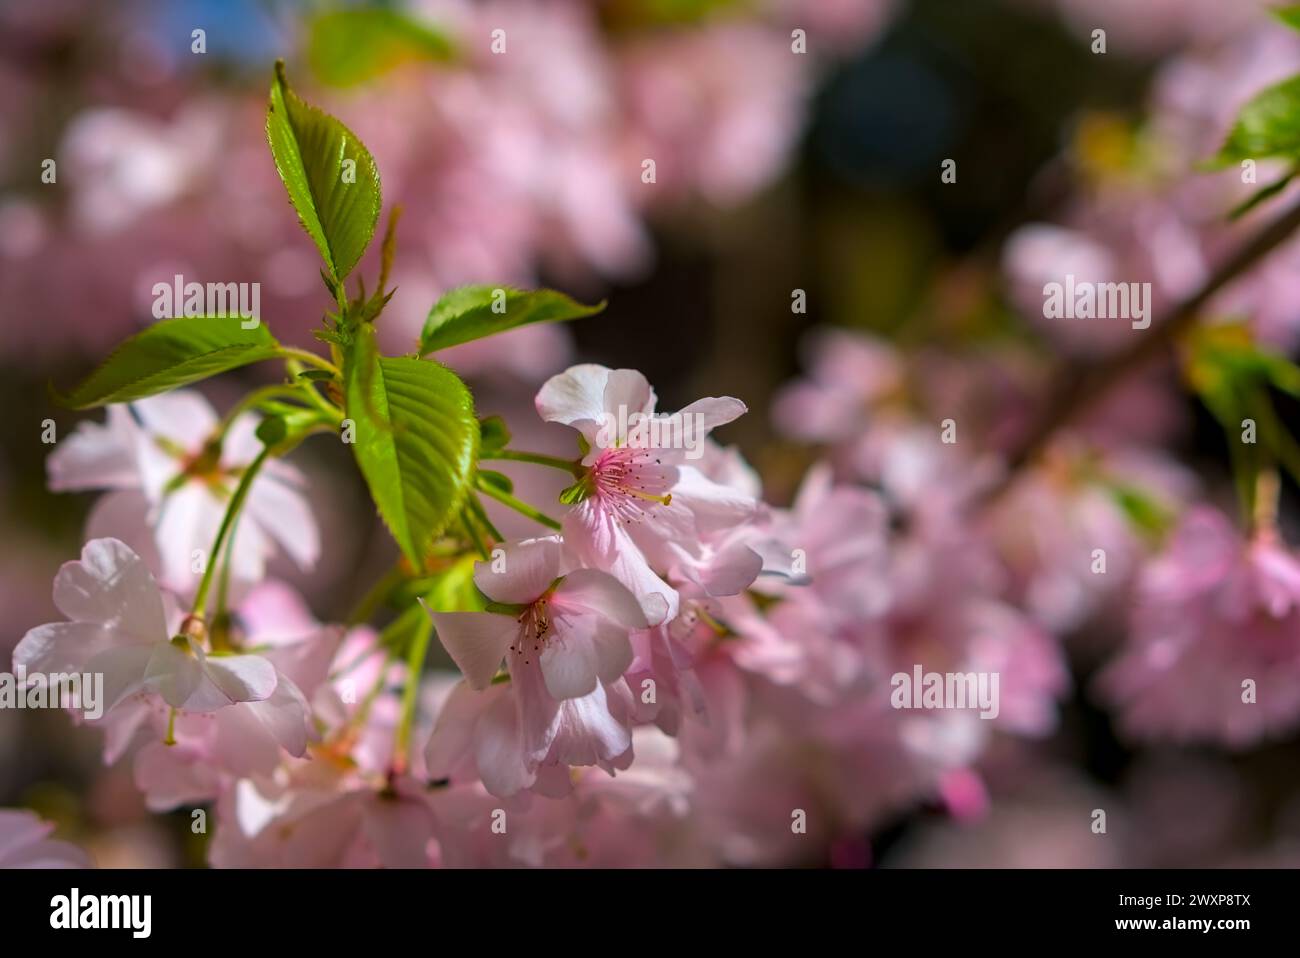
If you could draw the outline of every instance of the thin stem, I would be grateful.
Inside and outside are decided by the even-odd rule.
[[[399,774],[403,773],[407,766],[411,734],[415,716],[421,676],[431,637],[433,623],[425,614],[408,653],[406,683],[404,689],[399,724],[397,729],[392,764],[394,771]]]
[[[1159,355],[1196,321],[1207,302],[1224,287],[1286,240],[1300,225],[1300,201],[1266,225],[1211,274],[1197,291],[1175,305],[1165,317],[1153,323],[1130,349],[1098,367],[1080,372],[1066,366],[1052,379],[1059,385],[1043,407],[1043,413],[1024,439],[1009,453],[1007,471],[1002,481],[987,491],[981,499],[986,503],[995,500],[1013,484],[1020,470],[1036,458],[1060,430],[1110,390]]]
[[[474,547],[484,561],[489,560],[489,552],[478,531],[474,526],[468,508],[461,510],[460,517],[461,523]]]
[[[484,455],[480,457],[482,461],[495,460],[503,460],[523,462],[555,468],[577,477],[581,476],[583,470],[579,461],[536,453],[511,450],[500,450],[494,453]]]
[[[496,542],[504,541],[504,537],[491,521],[477,495],[472,492],[467,496],[467,502],[474,515]]]
[[[479,490],[519,513],[543,525],[556,531],[560,531],[562,527],[561,523],[532,506],[520,500],[487,482],[480,481],[478,485]]]
[[[1252,522],[1253,531],[1259,536],[1268,537],[1276,535],[1278,524],[1278,512],[1280,492],[1280,480],[1276,469],[1262,469],[1256,479],[1256,488]]]
[[[301,398],[302,393],[299,387],[285,384],[277,384],[259,388],[247,394],[228,410],[219,423],[216,430],[216,435],[223,437],[231,425],[239,415],[257,406],[266,400],[277,396],[297,398]]]
[[[207,598],[212,582],[213,574],[217,566],[217,559],[235,518],[241,508],[253,481],[268,455],[269,450],[265,446],[245,470],[227,508],[222,520],[199,586],[192,609],[192,616],[202,619],[205,613]]]
[[[286,346],[281,346],[277,354],[286,359],[292,358],[328,371],[336,375],[340,375],[340,369],[332,362],[307,350]]]
[[[394,590],[408,578],[403,561],[399,559],[367,592],[360,600],[346,619],[346,626],[352,627],[369,621]]]
[[[227,610],[229,589],[230,572],[233,561],[234,550],[238,527],[238,516],[232,523],[225,550],[225,554],[218,582],[216,602],[216,616],[219,617]]]

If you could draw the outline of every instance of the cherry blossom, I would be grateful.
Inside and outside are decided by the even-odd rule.
[[[614,370],[586,363],[547,380],[536,397],[537,410],[544,420],[574,427],[586,442],[585,473],[573,490],[576,503],[564,519],[564,542],[582,564],[607,570],[633,592],[654,620],[676,616],[679,596],[660,574],[675,563],[699,557],[703,538],[748,520],[758,505],[751,497],[711,481],[693,465],[693,450],[701,450],[709,431],[744,414],[744,404],[733,398],[703,398],[670,415],[655,413],[657,398],[645,377],[634,370]],[[755,575],[759,564],[740,553],[734,558],[750,564]]]
[[[48,458],[50,488],[58,490],[111,489],[97,504],[87,524],[96,535],[121,537],[137,546],[142,555],[155,555],[161,583],[181,594],[191,594],[197,586],[203,566],[196,567],[196,555],[205,563],[214,559],[208,553],[235,485],[262,445],[253,435],[258,423],[256,415],[237,416],[216,446],[218,418],[208,403],[196,392],[184,390],[110,407],[104,424],[85,423]],[[251,487],[234,544],[230,576],[237,582],[251,584],[261,580],[267,559],[278,545],[304,569],[314,565],[320,548],[314,520],[300,490],[302,479],[293,467],[272,460]]]
[[[278,687],[273,664],[258,655],[210,655],[189,635],[170,636],[161,593],[142,559],[118,539],[93,539],[84,546],[81,559],[64,565],[54,583],[54,602],[69,621],[41,625],[29,631],[14,650],[14,663],[31,673],[86,672],[104,675],[104,708],[107,715],[132,694],[142,691],[157,693],[170,706],[196,712],[212,712],[238,702],[260,702],[271,698]]]

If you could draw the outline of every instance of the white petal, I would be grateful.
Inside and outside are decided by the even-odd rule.
[[[579,364],[571,367],[564,372],[550,378],[540,389],[535,400],[537,411],[544,421],[572,425],[583,423],[599,424],[605,413],[605,388],[611,371],[606,367],[595,364]]]
[[[202,683],[203,675],[199,661],[193,656],[168,642],[153,645],[144,672],[145,687],[158,693],[171,706],[177,708],[184,706]],[[106,675],[106,699],[108,680]]]
[[[480,690],[487,688],[511,645],[520,635],[520,625],[511,616],[482,612],[430,613],[440,640],[453,660],[465,675],[471,687]]]
[[[136,460],[134,434],[137,429],[126,406],[109,406],[105,424],[82,422],[69,437],[59,443],[46,462],[49,486],[52,491],[67,491],[93,489],[120,489],[139,488],[141,479]]]
[[[307,501],[300,491],[300,478],[281,463],[275,463],[281,470],[267,470],[255,480],[249,492],[245,507],[248,513],[244,520],[252,519],[272,538],[276,541],[301,569],[309,570],[315,565],[320,553],[319,534],[316,522]]]
[[[232,656],[208,656],[203,663],[204,675],[232,702],[253,702],[268,699],[277,688],[277,676],[273,665],[263,657],[255,655],[236,655]]]
[[[135,643],[160,641],[166,638],[166,626],[161,597],[156,583],[142,560],[121,541],[114,539],[94,539],[84,545],[80,562],[66,563],[57,575],[54,586],[54,602],[70,620],[103,624],[121,640]]]
[[[86,671],[103,674],[103,708],[105,715],[126,697],[145,688],[149,667],[158,646],[127,646],[112,649],[95,656],[86,663]]]
[[[29,631],[13,650],[13,663],[15,668],[22,667],[29,673],[80,672],[88,661],[111,644],[113,636],[109,630],[99,625],[77,622],[61,622],[39,626]]]
[[[218,499],[201,483],[188,482],[166,494],[156,508],[154,527],[162,564],[162,578],[168,587],[189,596],[197,589],[202,576],[202,564],[195,565],[195,557],[198,553],[205,562],[217,560],[208,554],[225,512],[225,504]],[[235,549],[240,551],[242,537],[237,534]]]

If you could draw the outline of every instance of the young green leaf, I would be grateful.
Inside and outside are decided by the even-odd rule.
[[[433,28],[394,9],[361,7],[332,10],[313,16],[308,25],[307,60],[321,82],[336,86],[349,86],[365,82],[404,63],[416,61],[440,62],[452,59],[454,48],[448,37]]]
[[[530,291],[484,285],[462,287],[449,291],[431,309],[421,335],[419,351],[421,355],[532,323],[571,320],[597,314],[605,308],[605,301],[592,306],[582,304],[561,293],[546,289]]]
[[[504,419],[496,415],[491,415],[480,420],[480,455],[505,449],[511,440],[511,433]]]
[[[131,401],[180,387],[241,366],[276,357],[279,346],[264,323],[247,330],[240,316],[223,317],[183,317],[159,321],[121,343],[88,378],[66,395],[54,394],[59,403],[78,409]]]
[[[1214,162],[1218,166],[1227,166],[1249,159],[1256,160],[1273,157],[1300,158],[1300,74],[1265,89],[1249,101],[1241,110],[1235,123]]]
[[[328,280],[336,287],[353,269],[373,237],[381,205],[381,192],[378,172],[371,154],[354,134],[335,118],[304,102],[288,87],[282,62],[277,62],[275,80],[271,89],[267,121],[267,134],[276,167],[302,223],[323,257]]]
[[[487,470],[479,470],[479,479],[495,488],[508,494],[513,492],[513,481],[507,476],[499,472]]]
[[[376,349],[373,326],[361,325],[344,353],[346,413],[355,424],[354,453],[379,511],[401,549],[416,568],[421,570],[430,543],[457,513],[471,485],[478,452],[479,428],[469,390],[456,375],[436,362],[405,357],[381,357]]]

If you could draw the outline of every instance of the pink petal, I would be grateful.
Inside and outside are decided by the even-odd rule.
[[[562,549],[559,537],[553,536],[508,543],[500,547],[501,554],[486,562],[476,563],[474,577],[476,585],[492,601],[507,604],[528,604],[540,597],[560,574]]]
[[[476,726],[474,738],[477,767],[484,786],[492,794],[499,797],[508,797],[532,785],[536,775],[525,764],[514,705],[509,697],[501,696],[487,711]]]
[[[629,629],[647,629],[651,624],[636,597],[615,577],[599,570],[587,568],[577,570],[565,576],[554,596],[553,604],[562,608],[574,608],[589,611],[603,616]]]
[[[519,623],[510,616],[493,613],[467,612],[441,613],[429,612],[440,640],[453,660],[465,675],[472,689],[483,690],[489,686],[509,648],[520,635]]]

